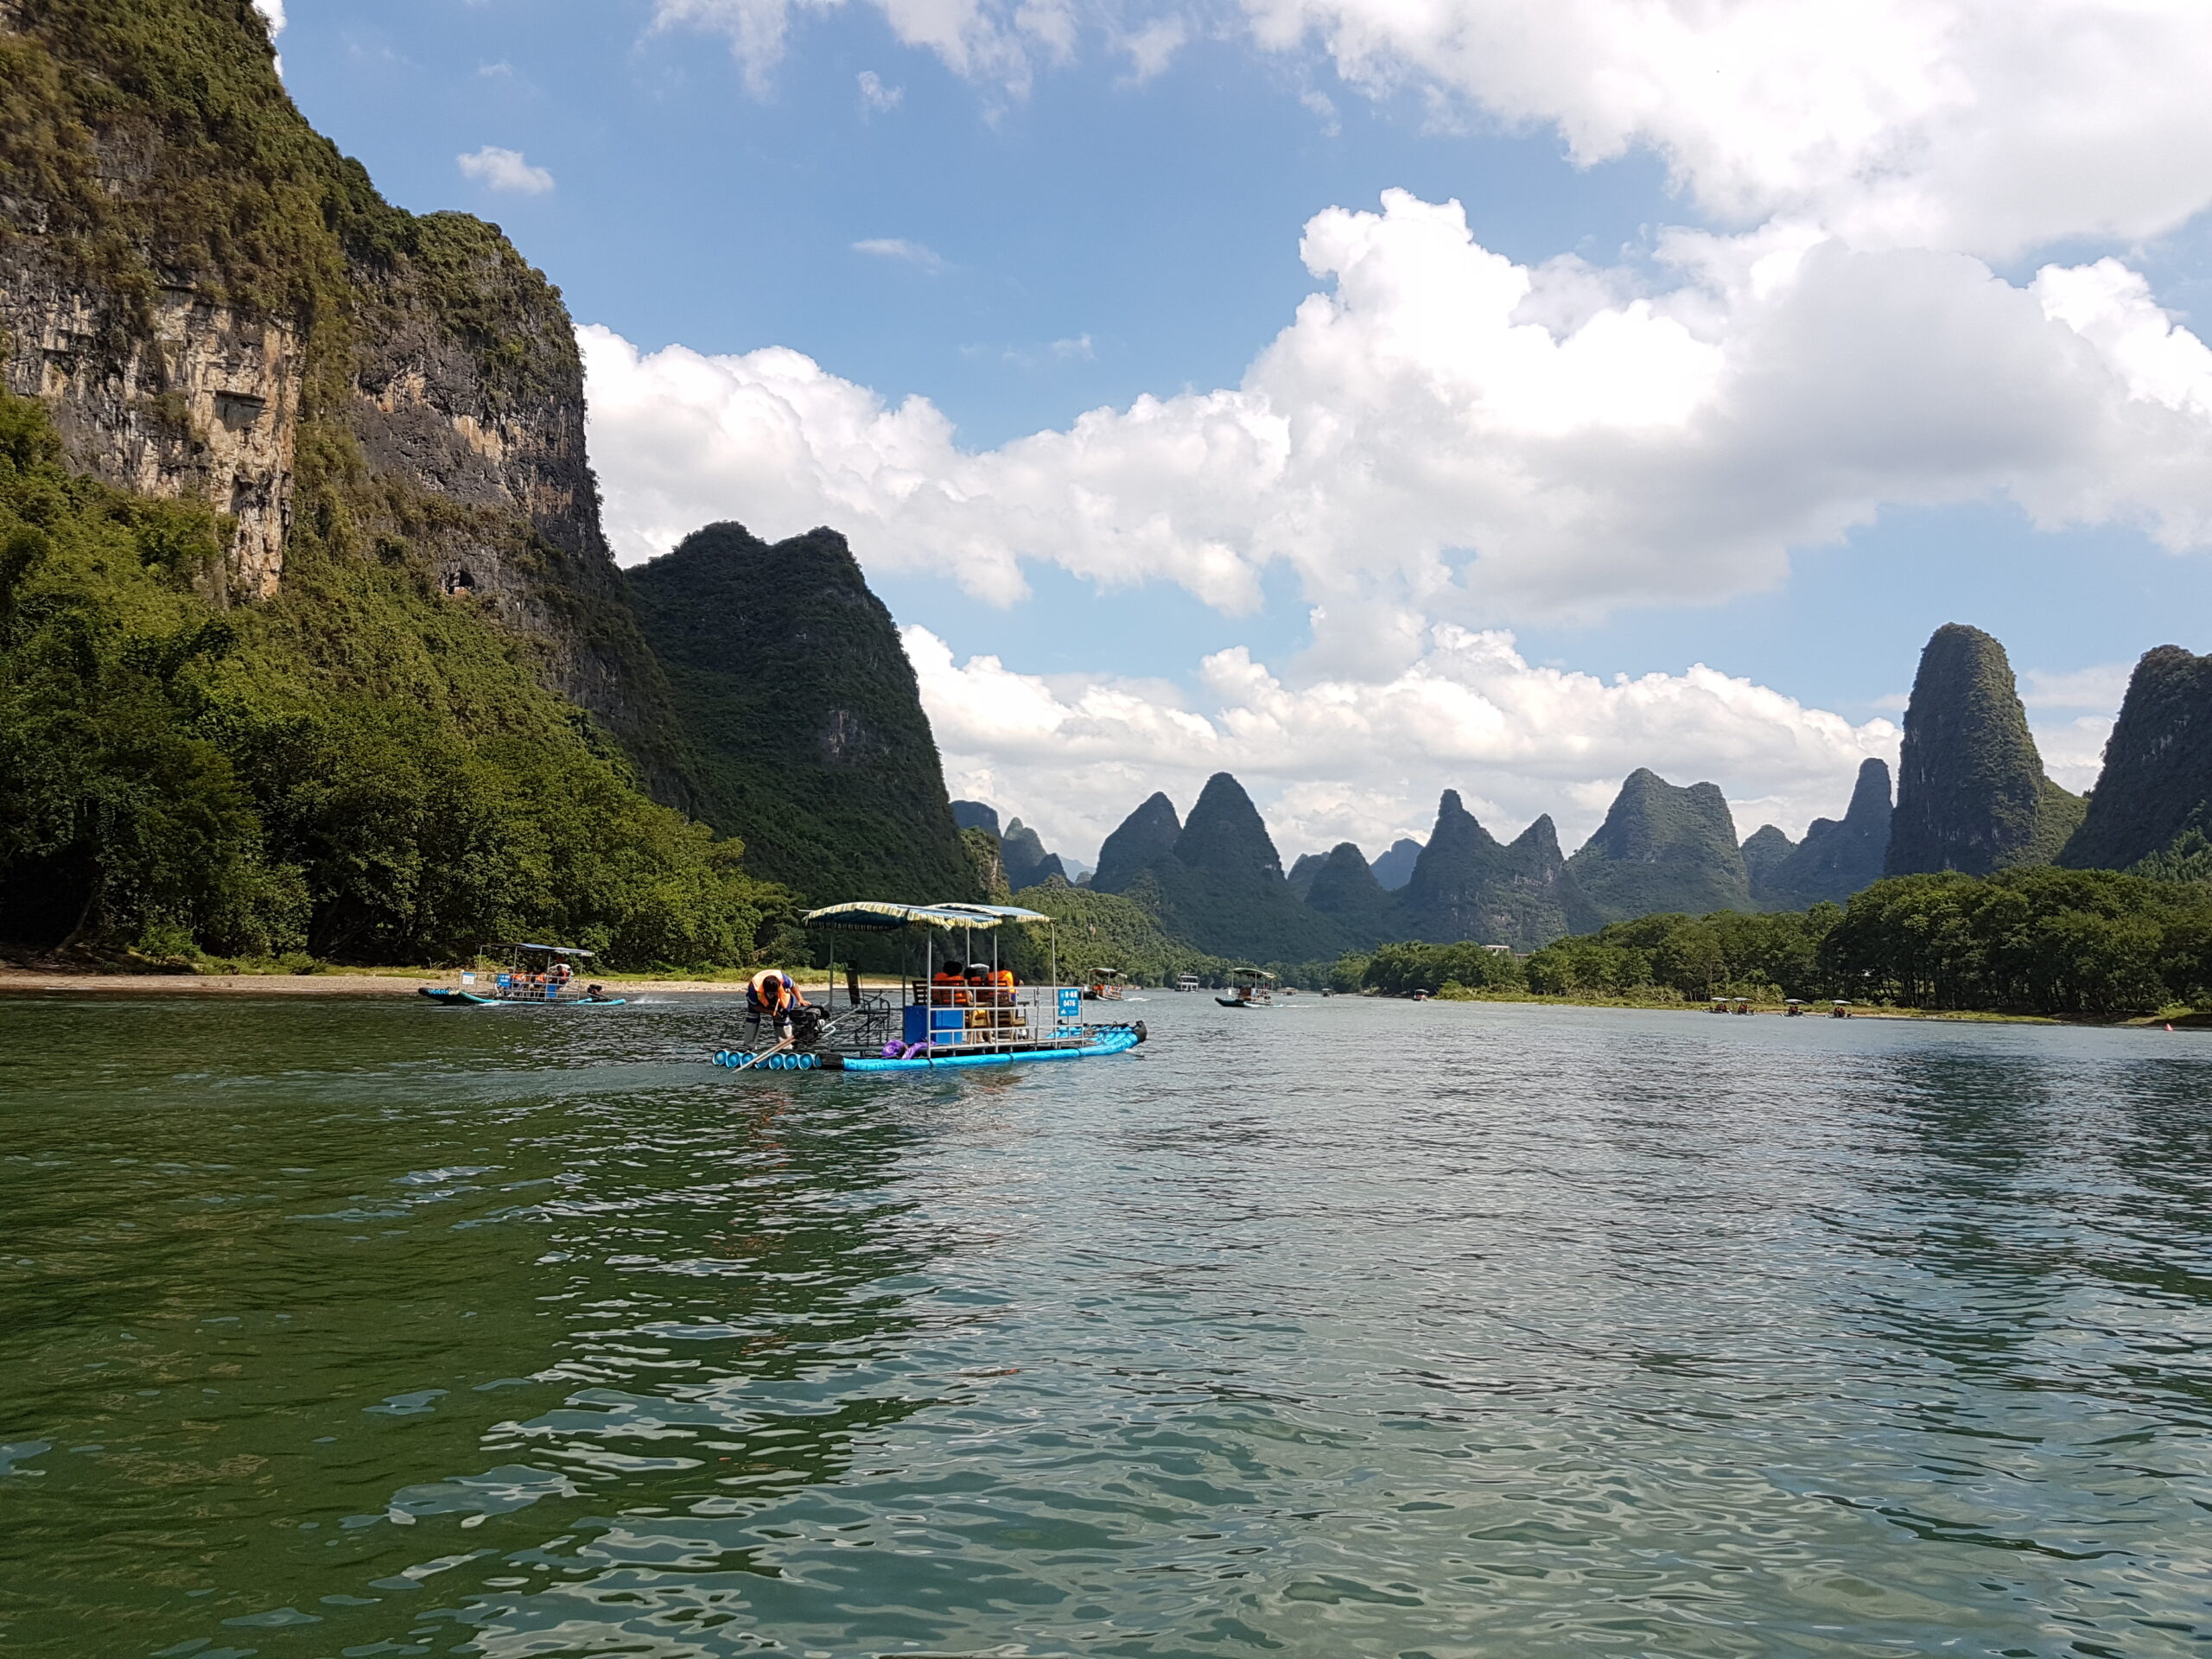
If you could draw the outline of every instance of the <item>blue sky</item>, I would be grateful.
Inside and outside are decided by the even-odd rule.
[[[2027,292],[2045,262],[2082,268],[2113,255],[2176,319],[2212,291],[2199,180],[2162,180],[2126,223],[2050,193],[2001,222],[1974,203],[2001,194],[1986,178],[1948,188],[1967,205],[1907,219],[1873,169],[1759,174],[1774,143],[1692,107],[1628,118],[1612,158],[1579,164],[1567,149],[1613,114],[1556,72],[1587,44],[1531,29],[1517,69],[1474,67],[1464,39],[1395,40],[1354,0],[1313,0],[1297,44],[1262,39],[1262,11],[1064,12],[1065,53],[972,4],[954,47],[888,3],[820,10],[683,0],[291,0],[280,41],[288,86],[308,117],[410,209],[462,208],[496,220],[563,289],[578,321],[608,329],[645,359],[671,346],[717,359],[784,346],[889,407],[925,397],[969,454],[1069,428],[1084,410],[1237,387],[1301,304],[1332,283],[1300,261],[1300,228],[1332,207],[1376,216],[1386,189],[1463,206],[1471,242],[1522,268],[1577,256],[1623,301],[1638,292],[1675,304],[1681,232],[1742,241],[1815,219],[1843,244],[1893,259],[1920,245],[1974,266],[1999,303]],[[1177,550],[1059,562],[1017,548],[1028,598],[1001,608],[952,579],[943,543],[836,512],[896,615],[949,648],[931,696],[1050,704],[1024,734],[940,712],[949,765],[1080,853],[1146,790],[1147,754],[1181,800],[1217,757],[1254,784],[1287,846],[1420,829],[1444,784],[1513,823],[1540,809],[1586,830],[1640,742],[1669,775],[1718,775],[1750,827],[1764,808],[1795,832],[1813,811],[1839,810],[1859,753],[1882,752],[1921,642],[1942,621],[1975,621],[2006,642],[2077,785],[2122,665],[2154,643],[2205,646],[2212,560],[2161,549],[2142,526],[2187,518],[2161,483],[2101,488],[2094,440],[2069,456],[2038,429],[2008,455],[1961,461],[1934,483],[1907,454],[1829,501],[1779,501],[1733,556],[1704,550],[1740,531],[1723,515],[1575,575],[1572,556],[1547,543],[1543,566],[1566,574],[1488,598],[1451,550],[1431,575],[1357,577],[1424,537],[1455,541],[1449,508],[1362,528],[1355,502],[1306,564],[1262,559],[1233,601],[1180,579]],[[1414,654],[1306,658],[1314,603],[1514,634],[1521,668],[1570,670],[1579,691],[1478,690],[1513,721],[1541,722],[1503,748],[1420,738],[1427,702],[1359,751],[1389,758],[1350,768],[1276,708],[1274,747],[1242,742],[1213,654],[1242,646],[1297,699],[1312,683],[1404,687]],[[1847,727],[1815,732],[1778,703],[1653,694],[1673,715],[1573,714],[1621,675],[1680,677],[1697,662]],[[702,453],[692,500],[773,533],[798,528],[820,493],[783,501]],[[1096,688],[1118,686],[1216,729],[1169,753],[1144,720],[1115,728]],[[741,64],[717,17],[785,20],[781,55]],[[2036,195],[2035,130],[1986,137],[2020,190]],[[1148,76],[1128,42],[1149,23],[1188,37]],[[594,455],[619,505],[626,451],[594,429]],[[1646,490],[1584,538],[1617,535],[1662,501]],[[1826,407],[1816,387],[1762,403],[1763,421]],[[2063,65],[2043,69],[2054,97],[2109,104],[2108,88],[2062,86]],[[1548,717],[1584,768],[1543,759]],[[459,162],[493,146],[540,173]],[[1740,722],[1777,719],[1772,745],[1739,744]],[[1605,29],[1608,0],[1580,0],[1583,27]],[[1822,546],[1835,512],[1873,520]],[[1357,52],[1329,31],[1382,30]],[[1975,457],[2013,439],[1960,435]],[[2089,521],[2037,531],[2028,512]],[[976,680],[978,656],[1019,680]],[[1762,86],[1802,71],[1777,60]],[[1491,0],[1462,0],[1472,28]]]

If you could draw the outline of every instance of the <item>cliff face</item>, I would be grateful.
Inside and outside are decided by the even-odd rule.
[[[459,214],[413,217],[381,201],[363,172],[308,127],[283,90],[263,25],[246,0],[10,0],[0,7],[0,388],[44,403],[76,468],[149,497],[202,500],[231,520],[223,558],[202,579],[217,602],[267,602],[301,559],[368,559],[412,571],[528,644],[541,683],[598,716],[665,798],[683,798],[683,760],[668,724],[664,687],[623,604],[585,454],[581,365],[560,296],[489,226]]]
[[[2004,649],[1992,636],[1955,623],[1938,629],[1923,652],[1905,717],[1897,799],[1884,869],[1889,875],[1954,870],[1980,875],[2007,868],[2052,863],[2082,820],[2086,804],[2045,778]]]
[[[1685,788],[1672,786],[1645,768],[1628,778],[1605,822],[1566,867],[1600,921],[1611,923],[1651,914],[1679,912],[1694,914],[1752,908],[1747,870],[1726,802],[1716,785],[1700,782]]]
[[[1777,830],[1772,832],[1787,851],[1773,862],[1754,854],[1753,846],[1769,830],[1754,836],[1744,847],[1754,901],[1764,909],[1802,910],[1821,902],[1841,903],[1883,876],[1892,820],[1891,774],[1885,762],[1871,758],[1862,763],[1845,817],[1840,820],[1815,819],[1802,842],[1791,847]]]
[[[2171,645],[2145,652],[2134,671],[2085,817],[2058,861],[2073,868],[2125,869],[2173,851],[2184,836],[2199,850],[2212,830],[2212,656],[2199,656]]]
[[[1156,792],[1140,805],[1102,844],[1097,866],[1090,885],[1097,892],[1117,893],[1124,892],[1153,864],[1173,853],[1182,831],[1182,823],[1171,800],[1163,793]]]
[[[637,617],[669,677],[681,729],[698,757],[702,815],[714,827],[745,840],[752,866],[822,904],[862,897],[922,902],[978,897],[974,864],[959,837],[914,674],[888,612],[869,589],[842,537],[823,529],[770,546],[734,523],[695,531],[676,550],[627,573]]]
[[[1500,844],[1465,808],[1456,791],[1446,791],[1440,798],[1437,823],[1399,899],[1405,931],[1409,936],[1434,943],[1478,942],[1533,950],[1562,936],[1595,925],[1594,918],[1567,869],[1550,817],[1540,817],[1510,845]]]

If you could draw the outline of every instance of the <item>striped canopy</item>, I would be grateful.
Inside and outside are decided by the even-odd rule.
[[[1049,923],[1052,918],[1021,907],[947,903],[925,906],[864,900],[836,905],[808,912],[804,918],[807,925],[851,931],[888,931],[911,925],[931,926],[950,931],[995,928],[1009,922]]]

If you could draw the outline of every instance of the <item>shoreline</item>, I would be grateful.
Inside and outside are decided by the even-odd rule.
[[[455,982],[454,970],[369,969],[300,974],[87,973],[0,966],[0,997],[60,994],[181,995],[257,995],[287,996],[412,996],[421,986],[449,986]],[[742,995],[749,977],[677,978],[606,974],[595,977],[612,990],[626,995]],[[861,979],[863,990],[892,989],[904,982],[873,975]],[[825,988],[800,980],[800,989],[815,997]],[[844,988],[842,979],[836,988],[841,997]]]

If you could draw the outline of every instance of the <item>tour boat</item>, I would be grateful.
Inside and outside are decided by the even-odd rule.
[[[1091,983],[1083,988],[1082,998],[1088,1001],[1122,1001],[1125,996],[1125,988],[1121,982],[1122,976],[1119,970],[1103,967],[1094,972]]]
[[[793,1011],[792,1035],[778,1042],[772,1018],[751,1017],[744,1042],[714,1054],[715,1065],[734,1070],[909,1072],[1103,1058],[1127,1054],[1148,1039],[1145,1023],[1085,1024],[1081,1018],[1082,986],[1058,984],[1051,917],[1016,906],[949,903],[919,905],[865,900],[831,906],[806,914],[807,928],[828,935],[896,936],[912,949],[911,975],[895,993],[864,992],[852,967],[840,988],[833,965],[816,1001]],[[1021,986],[1000,964],[1000,930],[1010,925],[1047,929],[1047,983]],[[950,954],[953,935],[961,939],[959,956]]]
[[[594,952],[576,947],[518,943],[485,947],[479,958],[501,957],[507,965],[492,970],[461,969],[456,986],[418,986],[418,993],[438,1005],[451,1007],[520,1005],[544,1007],[607,1007],[625,1005],[626,998],[609,995],[598,984],[584,984],[577,966],[594,959]]]
[[[1230,995],[1215,997],[1217,1003],[1225,1007],[1242,1008],[1270,1007],[1274,1006],[1273,988],[1276,976],[1263,970],[1240,968],[1231,973]]]

